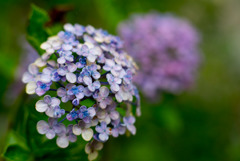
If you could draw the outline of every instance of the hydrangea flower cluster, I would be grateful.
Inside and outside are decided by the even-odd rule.
[[[123,39],[126,50],[133,56],[141,68],[134,80],[142,89],[143,93],[147,96],[154,98],[159,90],[176,94],[190,87],[194,82],[196,72],[199,65],[200,54],[198,48],[199,36],[195,29],[186,21],[173,16],[169,14],[150,13],[145,15],[133,15],[130,19],[123,22],[119,25],[118,30],[120,37]]]
[[[109,34],[105,31],[101,29],[96,29],[91,26],[86,26],[66,24],[64,27],[64,31],[60,31],[57,36],[51,37],[40,46],[46,52],[33,63],[29,65],[28,71],[23,76],[22,80],[26,84],[26,92],[29,94],[36,94],[44,97],[36,102],[36,110],[41,113],[45,113],[49,117],[48,122],[42,120],[37,123],[37,129],[39,133],[45,135],[49,139],[57,138],[56,142],[59,147],[64,148],[68,147],[69,143],[77,141],[77,136],[81,135],[84,140],[88,141],[85,150],[89,157],[89,161],[97,158],[98,150],[102,149],[102,143],[106,142],[110,136],[117,137],[124,134],[128,131],[134,135],[137,131],[134,125],[135,119],[134,115],[140,115],[140,99],[138,91],[132,82],[132,78],[136,71],[136,65],[132,59],[122,48],[122,43],[119,38]]]

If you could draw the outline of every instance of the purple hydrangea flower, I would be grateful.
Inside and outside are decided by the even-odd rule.
[[[73,85],[67,92],[68,95],[75,95],[78,99],[82,99],[84,96],[84,91],[83,93],[84,89],[84,86],[80,85],[79,86]]]
[[[98,126],[96,126],[96,131],[100,134],[98,136],[100,140],[104,142],[108,140],[110,133],[110,128],[108,128],[106,122],[100,122],[102,123]]]
[[[96,112],[94,108],[92,107],[87,108],[86,106],[81,106],[79,110],[79,118],[83,120],[85,123],[90,123],[93,117],[95,116]]]
[[[54,112],[54,110],[57,106],[58,108],[60,104],[60,100],[58,98],[52,97],[48,95],[45,95],[43,100],[39,100],[36,104],[36,106],[35,106],[37,111],[40,112],[45,112],[47,116],[48,115],[50,117],[55,117]]]
[[[48,139],[52,139],[57,135],[55,134],[59,134],[64,131],[65,126],[63,124],[59,124],[57,121],[57,119],[49,118],[48,123],[42,120],[37,123],[37,129],[40,134],[45,134]]]
[[[42,72],[41,79],[41,81],[45,83],[50,83],[48,82],[52,81],[56,82],[60,80],[61,78],[56,69],[50,68],[52,67],[46,67],[48,68],[44,68]]]
[[[40,96],[41,96],[47,92],[49,90],[52,83],[53,82],[45,83],[44,83],[40,81],[37,82],[36,94]]]
[[[129,117],[125,117],[123,118],[124,126],[126,126],[126,127],[134,136],[136,133],[136,128],[133,124],[135,123],[135,117],[131,116],[127,116]]]
[[[140,66],[141,69],[137,76],[134,77],[134,80],[142,90],[146,96],[153,98],[157,96],[157,91],[164,91],[172,93],[178,93],[190,87],[194,82],[195,75],[199,66],[200,56],[198,48],[199,40],[199,36],[196,30],[185,20],[173,16],[169,14],[150,13],[145,15],[134,15],[128,20],[120,24],[118,30],[121,37],[124,41],[126,50],[132,55]]]
[[[62,148],[66,148],[69,144],[69,142],[76,142],[77,138],[77,136],[73,134],[73,130],[71,129],[73,129],[73,125],[68,125],[67,129],[66,127],[64,131],[64,133],[63,131],[57,139],[57,145]]]
[[[58,52],[60,57],[57,59],[57,61],[59,64],[63,64],[67,62],[66,61],[72,62],[74,60],[74,56],[73,56],[71,51],[67,51],[59,50]]]
[[[37,77],[39,74],[39,70],[37,66],[33,64],[30,64],[28,68],[28,72],[25,72],[23,75],[22,80],[24,83],[28,83],[32,81],[35,81]]]
[[[58,96],[61,97],[61,101],[65,103],[69,101],[70,100],[72,100],[76,97],[73,95],[69,95],[67,91],[68,91],[75,85],[73,84],[67,84],[65,88],[62,87],[58,88],[57,93]]]
[[[99,102],[99,107],[103,109],[104,109],[108,106],[106,105],[110,105],[112,103],[112,99],[113,98],[109,97],[109,89],[106,87],[104,86],[100,88],[98,97],[97,98],[98,104]]]
[[[72,121],[78,118],[79,118],[79,111],[74,110],[76,109],[71,109],[73,110],[69,112],[71,113],[68,113],[66,117],[68,119],[66,120]]]
[[[101,85],[99,81],[95,81],[93,82],[91,77],[85,76],[83,78],[83,82],[87,85],[89,90],[92,92],[93,92],[101,87]]]
[[[53,117],[56,118],[60,118],[65,114],[65,110],[60,108],[60,106],[56,106],[55,108],[54,106],[53,112],[54,110]]]
[[[114,77],[118,77],[122,78],[124,73],[124,70],[123,70],[121,65],[117,64],[112,60],[110,59],[106,59],[106,63],[103,67],[103,69],[107,71],[111,71],[112,75],[116,76]]]
[[[119,135],[123,135],[125,133],[126,129],[122,124],[121,125],[120,119],[119,119],[112,121],[113,129],[112,127],[111,133],[113,137],[118,137]]]
[[[118,86],[122,83],[122,79],[121,79],[117,77],[115,77],[111,74],[107,74],[107,81],[109,82],[111,90],[114,92],[118,92],[120,88],[120,86]]]

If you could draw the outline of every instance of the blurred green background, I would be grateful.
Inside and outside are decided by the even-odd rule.
[[[153,104],[144,98],[142,100],[142,116],[138,118],[136,123],[137,129],[137,135],[129,137],[123,136],[117,138],[111,138],[106,144],[101,154],[100,160],[107,161],[156,161],[160,160],[167,161],[240,161],[240,44],[240,1],[236,0],[149,0],[80,0],[73,1],[69,0],[44,0],[40,1],[12,0],[5,1],[1,0],[0,5],[1,12],[0,17],[0,33],[1,37],[0,42],[0,99],[0,151],[2,151],[6,140],[8,131],[21,121],[15,114],[24,115],[24,112],[19,112],[21,108],[20,104],[26,97],[20,87],[19,64],[24,64],[23,61],[26,57],[26,50],[22,47],[25,40],[27,21],[29,15],[31,2],[51,13],[57,13],[61,17],[66,10],[65,18],[58,20],[55,16],[55,21],[61,22],[79,23],[85,25],[90,24],[98,28],[103,28],[107,30],[112,34],[116,34],[116,28],[119,22],[127,18],[133,13],[146,13],[153,10],[161,12],[170,12],[182,17],[189,19],[202,35],[201,49],[204,55],[202,64],[195,87],[190,91],[181,94],[177,96],[168,95],[162,96],[160,101]],[[18,92],[14,92],[16,87],[20,88]],[[82,141],[77,144],[84,144]],[[46,160],[42,158],[37,160]]]

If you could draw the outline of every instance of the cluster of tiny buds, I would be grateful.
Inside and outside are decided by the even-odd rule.
[[[36,94],[43,97],[36,102],[36,110],[41,113],[45,113],[48,117],[48,121],[42,120],[37,123],[37,129],[39,133],[45,135],[49,140],[57,137],[56,141],[58,146],[62,148],[67,148],[70,142],[76,142],[77,136],[81,135],[84,140],[89,142],[86,145],[85,150],[88,155],[89,160],[94,160],[98,154],[98,150],[102,149],[103,145],[109,138],[109,136],[117,137],[124,134],[128,131],[134,135],[136,133],[135,122],[135,115],[140,115],[140,99],[137,88],[133,85],[132,80],[133,75],[135,75],[137,67],[132,59],[122,48],[122,43],[118,37],[109,34],[105,31],[101,29],[96,29],[92,26],[88,26],[65,24],[64,31],[60,31],[57,36],[51,37],[40,46],[46,52],[33,63],[29,65],[28,71],[24,74],[22,80],[26,84],[26,93],[31,94]]]

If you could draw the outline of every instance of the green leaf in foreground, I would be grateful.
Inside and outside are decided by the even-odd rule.
[[[38,52],[41,56],[43,54],[43,50],[40,47],[41,44],[45,41],[46,41],[49,35],[44,26],[50,19],[47,12],[44,10],[34,5],[32,5],[31,9],[31,13],[29,19],[29,23],[27,29],[27,38],[29,42]]]
[[[29,148],[28,147],[26,144],[26,140],[18,135],[13,131],[10,131],[8,135],[6,145],[3,152],[2,157],[6,159],[6,160],[13,161],[28,161],[32,160],[32,159]]]

